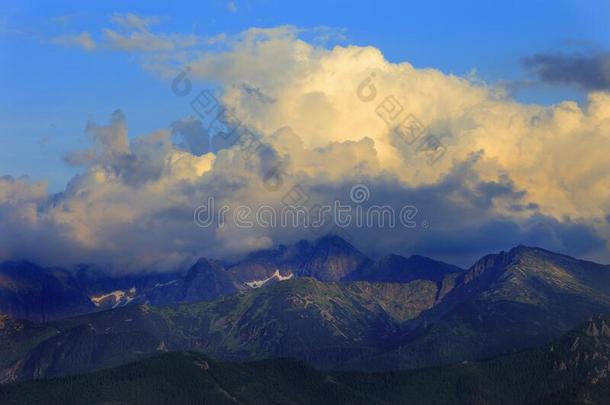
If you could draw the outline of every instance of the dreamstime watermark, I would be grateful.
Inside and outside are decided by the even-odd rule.
[[[331,226],[341,229],[353,227],[360,228],[394,228],[400,226],[411,229],[417,227],[416,217],[419,210],[413,205],[403,205],[399,210],[390,205],[367,204],[370,197],[370,192],[367,186],[362,184],[357,184],[351,188],[349,195],[352,204],[345,204],[336,199],[332,204],[316,204],[312,206],[298,205],[282,201],[282,206],[278,208],[270,205],[262,205],[255,208],[248,205],[240,205],[232,207],[228,205],[221,205],[217,207],[214,197],[209,197],[206,203],[196,208],[194,212],[194,221],[197,226],[205,228],[214,227],[223,228],[230,220],[237,228],[306,228],[319,230]],[[425,220],[420,225],[425,226]]]
[[[416,152],[424,154],[428,165],[433,165],[445,155],[446,148],[437,137],[432,134],[427,133],[425,126],[412,114],[405,111],[403,105],[392,95],[388,95],[375,109],[376,113],[388,126],[393,133],[409,147],[414,148]],[[372,73],[357,86],[356,93],[358,99],[365,103],[375,100],[377,96],[377,89],[373,82],[376,73]]]
[[[279,208],[268,205],[254,207],[243,205],[232,208],[227,205],[217,207],[213,197],[209,198],[206,204],[195,208],[194,221],[196,225],[204,228],[211,227],[222,227],[231,219],[236,227],[247,228],[305,227],[315,235],[330,233],[340,236],[351,243],[352,237],[348,228],[352,226],[363,228],[392,228],[400,225],[406,228],[428,227],[428,221],[414,222],[418,211],[416,207],[411,205],[403,206],[398,212],[390,205],[370,205],[366,209],[358,204],[365,204],[370,196],[368,188],[364,185],[354,186],[350,191],[350,200],[358,206],[344,205],[339,201],[335,201],[331,204],[325,204],[316,201],[301,184],[295,183],[290,187],[286,180],[286,163],[280,160],[271,165],[262,176],[263,187],[269,192],[284,191]],[[217,99],[211,90],[203,89],[188,104],[197,115],[202,125],[211,136],[221,140],[228,147],[236,146],[241,150],[243,159],[248,160],[268,146],[263,143],[257,135],[226,109]],[[180,97],[190,96],[194,88],[189,77],[191,68],[187,67],[172,80],[171,89],[174,94]]]
[[[256,153],[266,146],[245,126],[220,103],[210,90],[204,89],[197,94],[189,103],[190,107],[197,115],[203,127],[207,129],[211,136],[224,141],[226,147],[237,145],[243,153],[244,159],[248,160]],[[308,213],[323,212],[322,204],[315,201],[300,183],[294,183],[291,188],[286,182],[286,164],[280,160],[271,165],[262,176],[263,186],[268,192],[279,192],[285,189],[281,202],[284,208],[297,206],[305,208]],[[187,67],[172,80],[171,89],[174,94],[180,97],[185,97],[191,94],[193,86],[189,76],[191,68]],[[317,227],[308,226],[308,229],[315,235],[330,233],[343,237],[346,241],[353,241],[346,229],[334,225],[329,221],[316,221]],[[209,205],[196,208],[194,222],[200,226],[207,225],[210,219],[203,219],[215,211]],[[223,207],[217,212],[216,226],[222,225],[229,210]],[[240,219],[249,209],[252,213],[252,208],[240,208],[232,213],[238,220],[233,222],[245,222]]]
[[[237,145],[241,151],[245,160],[249,159],[265,146],[257,134],[253,132],[223,106],[217,99],[210,90],[204,89],[195,96],[190,102],[191,109],[196,113],[203,127],[224,143],[223,147],[229,147]],[[174,93],[180,96],[185,96],[189,94],[191,89],[190,81],[184,76],[186,72],[181,72],[172,83],[172,89]],[[186,82],[190,85],[182,89],[179,85],[180,82]]]
[[[235,115],[230,113],[225,106],[223,106],[209,89],[202,89],[189,103],[192,111],[197,114],[203,128],[207,130],[209,134],[223,143],[222,147],[231,147],[235,145],[241,150],[243,159],[247,161],[267,146],[261,141],[259,136],[252,131],[238,119]],[[193,90],[193,86],[189,76],[191,70],[188,66],[172,80],[171,89],[174,94],[180,97],[189,96]],[[266,171],[263,176],[263,184],[266,190],[271,192],[279,190],[284,183],[281,162]]]

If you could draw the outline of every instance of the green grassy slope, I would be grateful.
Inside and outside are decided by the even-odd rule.
[[[504,356],[488,361],[417,370],[376,373],[317,371],[301,362],[288,359],[276,359],[242,363],[220,362],[198,353],[169,353],[116,368],[89,374],[0,386],[1,403],[14,404],[54,403],[180,404],[184,403],[293,404],[544,404],[552,403],[567,404],[606,404],[610,399],[610,379],[608,375],[610,356],[610,317],[600,317],[590,321],[556,341],[539,348]]]

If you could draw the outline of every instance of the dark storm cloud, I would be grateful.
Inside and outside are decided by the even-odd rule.
[[[475,166],[481,155],[474,154],[470,160],[456,164],[451,172],[436,184],[407,187],[392,176],[370,178],[368,183],[371,193],[370,204],[388,204],[397,210],[401,205],[410,204],[419,208],[415,220],[418,225],[412,229],[401,227],[378,229],[347,229],[357,247],[374,256],[381,256],[391,252],[404,255],[421,254],[467,267],[485,254],[506,250],[521,244],[540,247],[582,258],[604,248],[605,242],[592,225],[565,218],[561,221],[540,213],[538,205],[526,203],[527,192],[517,187],[509,176],[501,175],[494,181],[484,180],[477,174]],[[342,187],[336,184],[315,188],[321,195],[337,197],[347,194],[352,183],[347,183]],[[509,211],[501,213],[497,207],[508,207]],[[519,219],[512,215],[513,211],[520,212]],[[512,210],[517,205],[520,210]]]
[[[540,80],[553,85],[574,85],[587,90],[610,90],[610,52],[600,52],[602,53],[580,54],[542,53],[527,57],[522,60],[523,65],[537,74]]]
[[[182,142],[177,145],[197,156],[200,156],[209,152],[210,152],[210,137],[208,131],[203,126],[200,120],[190,118],[188,119],[184,119],[173,122],[171,126],[172,134],[180,137]]]

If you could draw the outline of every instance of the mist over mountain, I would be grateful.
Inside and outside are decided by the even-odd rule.
[[[6,262],[0,263],[0,314],[8,314],[18,318],[31,319],[37,321],[46,321],[57,318],[93,311],[95,307],[86,294],[80,287],[75,278],[70,272],[64,269],[54,268],[44,269],[26,261],[19,262]]]
[[[424,258],[416,259],[423,264],[416,269],[421,272],[394,280],[384,275],[377,275],[376,263],[345,240],[335,235],[328,235],[311,242],[303,240],[289,246],[280,245],[277,249],[254,251],[238,262],[228,264],[217,260],[201,258],[190,267],[169,272],[157,273],[146,272],[124,275],[108,273],[94,266],[80,265],[73,269],[51,269],[35,266],[28,263],[5,263],[0,269],[0,273],[6,282],[17,283],[16,277],[22,272],[34,278],[45,278],[59,285],[63,282],[54,278],[60,273],[64,283],[73,288],[65,293],[68,298],[71,293],[85,301],[85,306],[70,308],[72,312],[44,318],[43,314],[36,314],[36,309],[21,310],[19,305],[27,305],[8,295],[0,303],[4,313],[26,319],[45,320],[72,314],[89,312],[93,309],[107,309],[137,303],[160,305],[208,300],[295,277],[311,277],[322,282],[359,280],[368,281],[412,281],[418,279],[433,279],[439,282],[442,272],[460,270],[456,267]],[[46,294],[53,294],[53,285],[40,282],[35,290],[29,290],[27,284],[21,283],[18,288],[22,294],[39,295],[42,300]],[[401,263],[389,268],[385,264],[384,271],[402,271]]]

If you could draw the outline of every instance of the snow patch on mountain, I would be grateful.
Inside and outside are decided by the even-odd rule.
[[[293,276],[292,272],[286,276],[282,276],[279,271],[277,268],[274,273],[269,277],[265,279],[260,280],[256,280],[244,283],[249,287],[252,288],[259,288],[263,286],[269,282],[274,280],[277,281],[283,281],[291,279]]]
[[[89,297],[96,307],[102,307],[100,306],[115,308],[119,306],[123,306],[129,304],[135,297],[137,292],[135,287],[130,288],[132,289],[126,290],[116,290],[111,292]]]
[[[167,286],[175,284],[180,280],[173,280],[165,283],[156,283],[154,287],[152,288],[158,288]]]

